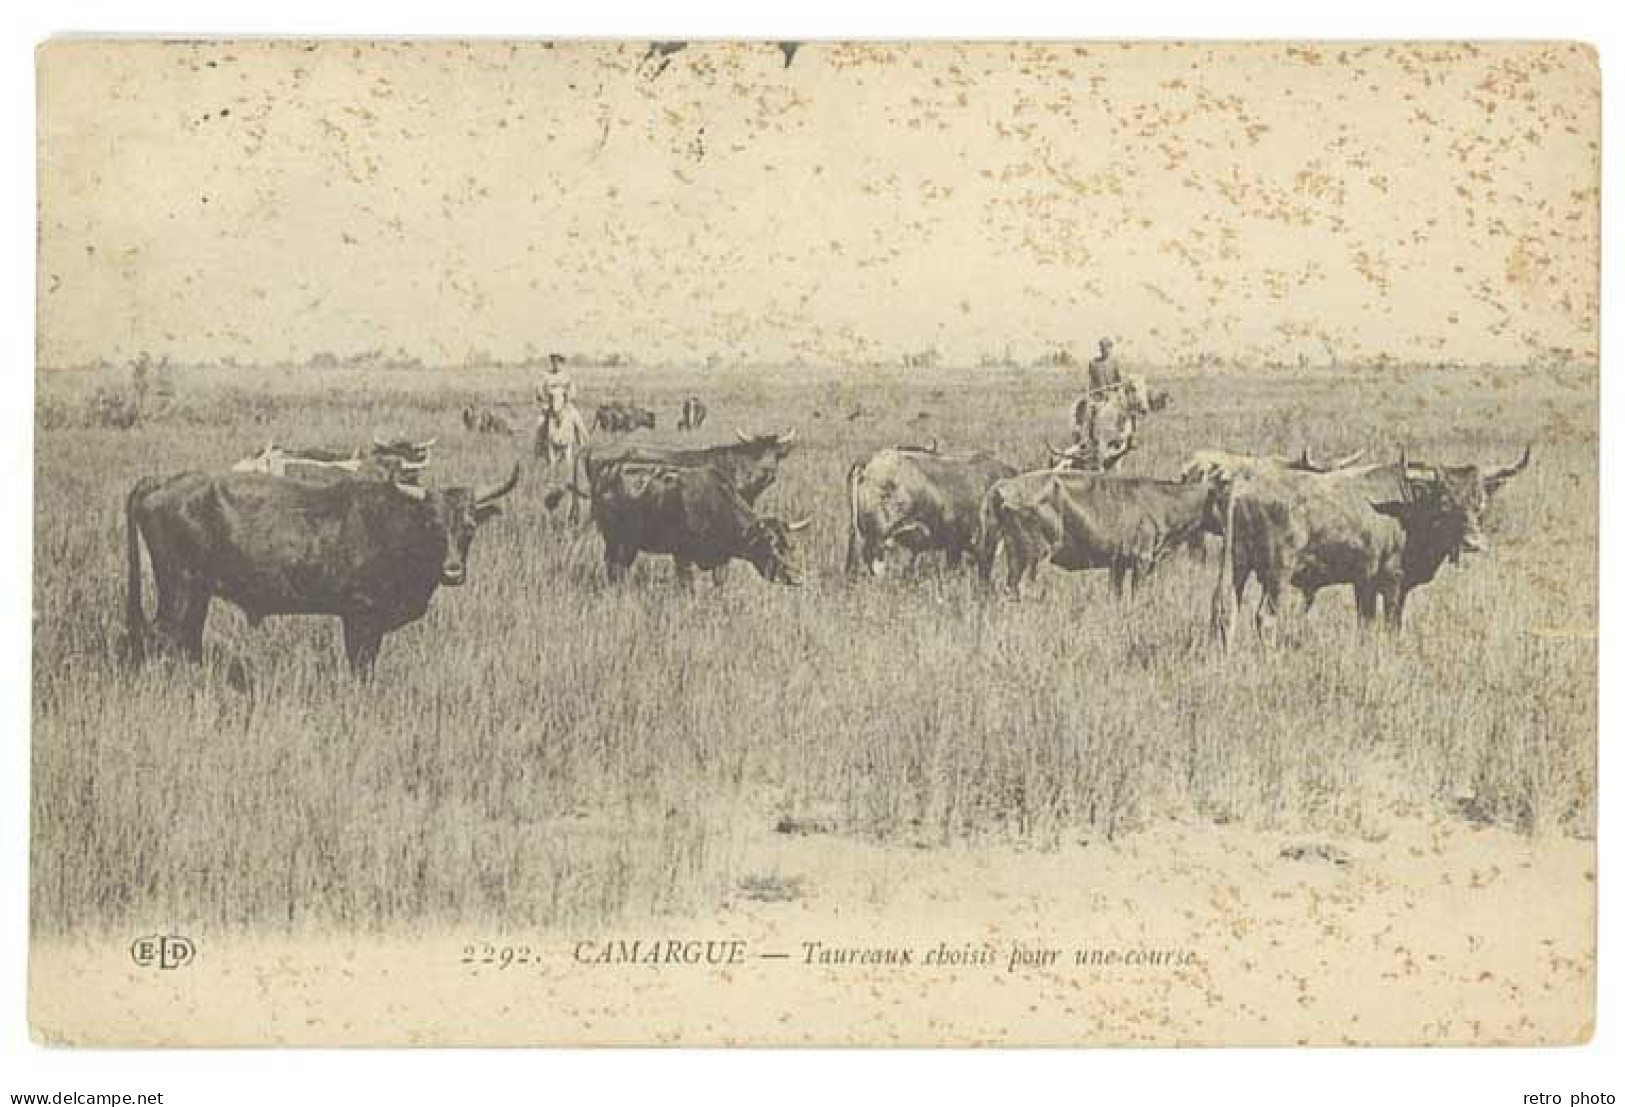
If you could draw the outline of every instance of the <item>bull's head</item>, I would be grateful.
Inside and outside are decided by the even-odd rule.
[[[412,485],[396,484],[399,491],[425,504],[432,514],[432,527],[445,544],[439,582],[446,586],[460,586],[466,579],[468,553],[474,536],[480,525],[502,511],[495,501],[510,493],[519,481],[520,467],[517,461],[506,482],[476,489],[452,488],[430,492]]]
[[[1446,557],[1457,564],[1462,553],[1482,552],[1489,547],[1482,528],[1482,515],[1488,500],[1484,484],[1474,467],[1443,467],[1410,463],[1402,450],[1399,465],[1405,502],[1402,509],[1379,507],[1391,514],[1396,514],[1406,523],[1408,559]]]
[[[1493,495],[1529,465],[1532,448],[1527,445],[1519,461],[1509,466],[1483,471],[1476,466],[1431,466],[1406,463],[1402,451],[1401,464],[1408,492],[1438,516],[1437,537],[1446,547],[1453,562],[1459,561],[1460,553],[1480,552],[1488,548],[1482,525],[1483,516]]]
[[[758,448],[766,453],[771,453],[777,460],[781,460],[790,453],[797,433],[793,428],[777,434],[766,434],[751,436],[736,428],[736,436],[742,444]]]
[[[793,586],[800,584],[803,574],[798,554],[791,535],[807,527],[812,520],[808,517],[790,524],[771,516],[763,516],[752,521],[746,531],[744,555],[766,581]]]
[[[741,451],[735,448],[733,482],[740,493],[748,500],[753,501],[776,479],[779,464],[791,451],[796,433],[793,429],[780,434],[765,434],[752,437],[736,430],[736,435],[745,449]]]

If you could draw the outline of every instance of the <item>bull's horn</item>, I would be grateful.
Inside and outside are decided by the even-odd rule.
[[[1496,487],[1523,471],[1528,465],[1531,458],[1532,444],[1526,444],[1522,457],[1518,462],[1511,466],[1496,470],[1484,478],[1487,486]]]
[[[404,459],[397,462],[398,467],[404,470],[415,471],[425,469],[429,467],[431,463],[427,460],[419,462],[409,461]]]
[[[794,522],[786,523],[786,530],[793,532],[799,531],[804,529],[812,523],[813,516],[810,515],[798,521]]]
[[[416,500],[425,500],[428,492],[422,487],[395,482],[394,486],[396,490]]]
[[[735,430],[736,435],[740,442],[749,444],[753,440],[742,431],[737,428]]]
[[[787,445],[795,439],[797,432],[795,428],[791,428],[778,435],[778,439],[781,445]]]
[[[1363,447],[1334,460],[1331,464],[1331,470],[1337,470],[1350,467],[1360,460],[1365,456],[1366,451]]]
[[[427,451],[433,447],[437,441],[437,436],[429,439],[423,442],[415,444],[415,449],[419,451]]]
[[[520,474],[520,463],[516,461],[508,479],[503,483],[478,490],[475,494],[475,503],[482,504],[500,498],[511,492],[518,482]]]
[[[392,444],[383,438],[375,431],[372,437],[372,442],[375,447],[380,448],[387,448]]]

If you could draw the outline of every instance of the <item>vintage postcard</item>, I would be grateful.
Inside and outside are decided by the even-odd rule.
[[[1579,43],[1266,43],[67,40],[40,46],[30,1007],[35,1037],[53,1045],[1549,1045],[1592,1035],[1596,950],[1600,86],[1596,52]]]

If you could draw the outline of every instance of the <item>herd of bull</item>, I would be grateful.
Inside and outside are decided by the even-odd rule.
[[[1491,498],[1530,463],[1530,451],[1507,467],[1445,466],[1409,460],[1359,465],[1359,454],[1330,463],[1199,450],[1173,480],[1110,472],[1131,446],[1132,435],[1095,404],[1085,413],[1080,402],[1072,447],[1051,451],[1051,467],[1025,472],[982,452],[947,453],[933,445],[884,448],[848,468],[848,572],[882,575],[896,555],[940,551],[951,568],[972,558],[990,589],[1002,550],[1008,591],[1019,597],[1042,565],[1108,571],[1115,591],[1129,594],[1172,551],[1216,535],[1224,544],[1212,615],[1214,634],[1230,643],[1235,614],[1251,578],[1260,582],[1259,633],[1269,638],[1287,587],[1299,589],[1308,606],[1322,587],[1350,584],[1362,624],[1383,614],[1397,628],[1409,593],[1432,579],[1443,564],[1485,547],[1481,518]],[[371,673],[383,635],[421,618],[438,587],[463,584],[473,536],[520,480],[520,466],[491,487],[427,489],[418,483],[435,441],[376,441],[356,451],[292,451],[272,444],[227,472],[140,479],[126,497],[128,642],[132,659],[165,648],[199,661],[208,606],[217,596],[242,608],[253,626],[268,615],[323,614],[340,618],[348,662],[359,676]],[[628,442],[586,447],[574,456],[566,482],[543,497],[549,511],[569,497],[574,520],[585,503],[603,541],[607,577],[620,582],[641,553],[668,555],[685,585],[699,567],[720,582],[731,561],[748,561],[769,582],[794,585],[805,577],[794,537],[810,520],[788,522],[756,509],[796,442],[793,430],[699,449]],[[142,541],[151,560],[158,607],[150,624],[142,608]]]
[[[1213,632],[1227,644],[1244,591],[1255,577],[1262,590],[1256,621],[1261,636],[1271,638],[1285,591],[1296,587],[1309,607],[1322,587],[1352,585],[1359,622],[1372,623],[1381,609],[1390,627],[1400,626],[1407,596],[1433,579],[1444,562],[1486,548],[1482,518],[1491,498],[1530,463],[1529,447],[1513,465],[1492,469],[1417,463],[1402,454],[1394,463],[1358,465],[1359,454],[1322,466],[1309,458],[1254,457],[1214,450],[1197,451],[1174,480],[1083,470],[1072,451],[1055,455],[1055,467],[1023,473],[984,453],[954,455],[903,447],[881,451],[849,471],[850,532],[848,569],[883,573],[890,551],[941,549],[951,566],[975,555],[982,579],[991,586],[999,552],[1005,552],[1008,590],[1018,596],[1044,562],[1067,570],[1106,569],[1116,592],[1132,591],[1170,552],[1216,535],[1224,543],[1212,614]]]

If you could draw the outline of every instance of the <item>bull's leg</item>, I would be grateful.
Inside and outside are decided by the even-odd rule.
[[[690,592],[694,590],[695,580],[693,563],[683,558],[674,555],[673,561],[675,576],[681,587]]]
[[[1271,573],[1261,577],[1262,594],[1256,617],[1256,628],[1260,639],[1267,643],[1273,643],[1276,639],[1277,626],[1282,600],[1288,580],[1285,574]]]
[[[996,562],[1000,541],[1000,534],[984,521],[984,530],[977,551],[978,572],[984,586],[991,587],[993,570]]]
[[[1154,560],[1144,557],[1136,557],[1130,561],[1126,574],[1126,590],[1123,598],[1131,603],[1143,585],[1145,580],[1153,570],[1155,564]]]
[[[867,545],[857,527],[852,527],[849,533],[845,564],[845,568],[848,575],[857,575],[867,563]]]
[[[1210,633],[1227,651],[1234,646],[1233,619],[1235,613],[1239,608],[1245,586],[1245,576],[1241,582],[1241,587],[1236,590],[1233,603],[1227,594],[1225,582],[1221,579],[1215,587],[1210,604]]]
[[[1312,609],[1318,594],[1318,589],[1313,587],[1301,587],[1300,592],[1303,598],[1304,604],[1303,611],[1306,616]]]
[[[917,548],[907,546],[907,563],[899,572],[899,576],[912,580],[917,580],[922,572],[921,568],[922,552]]]
[[[1222,568],[1212,597],[1210,613],[1210,626],[1213,633],[1228,650],[1235,647],[1236,629],[1235,624],[1239,616],[1248,581],[1253,574],[1253,569],[1235,560],[1227,541],[1224,554],[1232,557],[1228,596]]]
[[[187,659],[195,662],[202,661],[202,637],[210,600],[207,584],[196,574],[188,570],[167,568],[155,572],[155,583],[158,600],[153,626],[161,643],[178,648]]]
[[[1404,608],[1408,595],[1408,591],[1402,583],[1396,583],[1384,589],[1384,601],[1387,627],[1391,630],[1397,631],[1402,628]]]
[[[711,570],[711,575],[714,586],[721,587],[725,584],[728,578],[730,565],[725,563],[716,567]]]
[[[1374,582],[1355,582],[1354,589],[1358,624],[1363,627],[1369,627],[1377,616],[1378,590]],[[1312,603],[1312,594],[1306,594],[1306,598]]]
[[[372,676],[383,632],[376,624],[367,619],[356,617],[343,617],[343,628],[344,644],[349,665],[354,675],[363,680],[369,680]]]
[[[1006,554],[1009,566],[1008,579],[1012,597],[1018,600],[1026,593],[1036,592],[1038,568],[1048,555],[1049,550],[1028,538],[1011,535],[1006,539]]]
[[[1025,545],[1014,535],[1010,535],[1005,538],[1004,546],[1006,562],[1006,590],[1012,599],[1020,600],[1021,596],[1021,583],[1029,567]]]
[[[617,584],[624,578],[626,570],[630,563],[620,546],[605,541],[604,558],[606,576],[610,584]]]
[[[1037,552],[1029,551],[1025,579],[1028,591],[1036,594],[1038,589],[1038,577],[1040,566],[1048,559],[1050,551],[1046,548]]]
[[[191,593],[186,611],[179,624],[180,640],[186,656],[193,662],[201,662],[203,657],[203,634],[211,598],[206,585],[199,583]]]
[[[1113,559],[1109,568],[1111,586],[1114,597],[1119,600],[1123,599],[1125,580],[1128,574],[1128,566],[1126,562],[1120,559]]]
[[[945,568],[950,571],[957,571],[961,568],[964,558],[964,553],[958,545],[950,545],[945,548]]]

